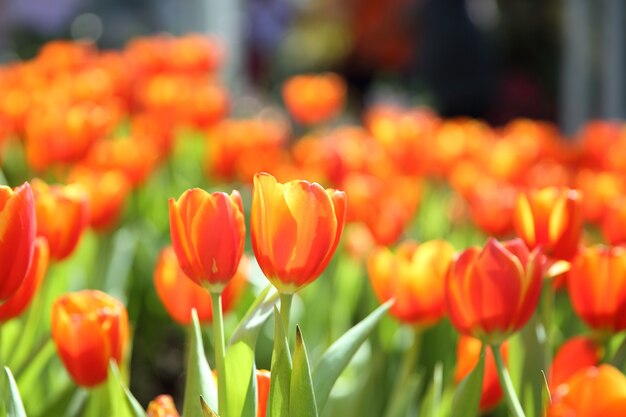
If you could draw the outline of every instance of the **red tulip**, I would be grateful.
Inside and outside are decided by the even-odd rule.
[[[602,350],[600,346],[590,338],[582,336],[578,336],[570,339],[563,344],[557,352],[550,367],[549,378],[550,391],[555,391],[560,385],[564,383],[574,374],[579,370],[598,365],[601,359],[602,354]]]

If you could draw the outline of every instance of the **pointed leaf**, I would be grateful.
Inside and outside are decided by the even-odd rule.
[[[202,396],[200,396],[200,402],[204,417],[219,417],[208,405],[204,400]]]
[[[485,355],[486,346],[483,342],[481,349],[479,360],[475,368],[471,371],[469,375],[463,379],[457,388],[452,401],[451,413],[451,417],[473,417],[477,415],[481,396],[484,371]]]
[[[306,417],[318,417],[318,412],[308,358],[304,341],[299,327],[297,325],[296,330],[296,341],[293,362],[293,368],[291,378],[289,407],[291,416]]]
[[[420,408],[420,416],[436,417],[440,415],[443,389],[443,364],[439,362],[435,364],[432,381],[422,401]]]
[[[9,396],[7,400],[7,417],[26,417],[26,413],[14,378],[11,372],[8,367],[5,367],[5,380],[7,384],[9,393],[8,391]]]
[[[185,386],[185,393],[183,403],[183,415],[186,417],[204,417],[198,400],[200,396],[204,397],[213,409],[217,409],[217,390],[215,381],[206,358],[202,338],[197,312],[193,309],[192,316],[192,324],[190,328],[187,370],[187,374]]]
[[[268,409],[267,413],[268,417],[283,417],[289,415],[290,383],[291,383],[292,365],[291,356],[288,343],[280,314],[277,308],[274,306],[275,331],[274,342],[274,348],[272,356],[271,371],[271,379],[270,388],[267,405]]]
[[[341,373],[347,366],[353,356],[372,331],[377,324],[383,317],[386,312],[392,305],[394,301],[390,300],[376,309],[360,322],[349,330],[329,347],[323,355],[315,368],[312,376],[317,404],[318,410],[322,410],[327,402],[329,395],[334,384]]]
[[[108,380],[110,396],[113,402],[113,398],[121,393],[124,397],[120,404],[125,404],[126,414],[123,415],[130,415],[134,417],[146,417],[147,414],[122,380],[120,374],[119,369],[115,361],[111,360],[109,366],[109,376]],[[113,415],[117,416],[120,415],[116,410],[116,406],[114,402],[113,409]]]

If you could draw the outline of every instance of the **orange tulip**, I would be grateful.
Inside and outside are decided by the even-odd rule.
[[[106,294],[95,290],[84,290],[79,292],[69,293],[56,300],[52,307],[52,337],[57,347],[57,351],[67,370],[77,384],[86,387],[93,387],[107,380],[108,362],[112,359],[119,364],[123,359],[129,336],[129,327],[126,309],[122,303]]]
[[[150,402],[147,409],[147,413],[148,417],[178,417],[180,416],[176,408],[173,400],[171,396],[167,395],[160,395]]]
[[[210,294],[203,288],[187,277],[180,267],[175,253],[171,246],[162,250],[158,258],[154,276],[154,282],[157,294],[171,317],[177,322],[183,325],[191,324],[191,315],[192,309],[196,309],[199,321],[207,323],[212,321],[212,302]],[[248,265],[248,260],[244,255],[233,278],[226,286],[222,295],[222,312],[230,311],[238,301],[246,285],[246,269]]]
[[[14,189],[0,184],[0,259],[0,301],[5,300],[16,292],[24,280],[33,256],[35,240],[36,224],[33,193],[30,184],[26,183]]]
[[[513,213],[517,194],[517,190],[513,187],[501,184],[490,184],[483,188],[477,189],[469,199],[469,206],[472,219],[478,228],[489,235],[494,236],[502,236],[511,234],[513,227]]]
[[[89,221],[89,210],[87,194],[83,187],[77,184],[65,185],[49,185],[38,179],[34,179],[32,183],[35,199],[37,226],[37,235],[45,237],[49,245],[51,258],[58,261],[65,259],[74,251]]]
[[[346,201],[344,192],[331,189],[324,189],[318,184],[302,180],[292,181],[285,184],[278,183],[274,177],[266,173],[258,173],[254,178],[254,187],[251,214],[251,232],[253,249],[260,267],[268,279],[280,292],[291,294],[313,281],[323,272],[335,251],[340,239],[345,221]]]
[[[622,244],[626,243],[626,198],[620,197],[612,201],[607,210],[604,216],[604,218],[601,224],[601,230],[604,237],[609,244],[614,245]]]
[[[369,256],[368,267],[370,281],[377,297],[382,303],[394,297],[395,301],[389,312],[401,321],[420,326],[432,325],[444,316],[444,299],[445,277],[454,255],[454,249],[449,243],[441,240],[435,240],[419,244],[407,241],[400,244],[395,254],[385,247],[379,247]]]
[[[581,191],[583,196],[582,203],[583,212],[586,220],[590,222],[599,223],[603,220],[612,201],[624,194],[626,190],[626,184],[621,175],[611,172],[584,170],[578,172],[576,184]]]
[[[257,417],[265,417],[266,415],[267,402],[269,394],[270,386],[270,371],[264,370],[256,370],[257,394]]]
[[[130,190],[130,183],[127,179],[120,171],[112,170],[100,171],[77,165],[71,172],[68,179],[69,183],[77,183],[83,186],[88,196],[90,211],[90,225],[96,230],[101,231],[111,228],[117,220],[123,208],[125,200]]]
[[[486,346],[485,364],[482,387],[481,397],[479,406],[481,411],[486,411],[493,408],[499,403],[503,396],[503,392],[499,380],[496,365],[491,346]],[[455,383],[458,384],[475,368],[479,361],[481,346],[481,341],[472,337],[461,335],[458,341],[457,348],[457,358],[454,376]],[[508,353],[508,342],[504,342],[500,347],[500,352],[506,364]]]
[[[243,253],[245,237],[245,225],[241,197],[236,190],[229,195],[221,192],[211,194],[195,187],[184,192],[178,200],[171,198],[169,202],[170,224],[170,233],[173,247],[182,269],[195,282],[206,287],[212,292],[221,292],[235,274]]]
[[[501,243],[491,237],[482,249],[474,247],[463,251],[452,264],[446,278],[446,305],[452,324],[460,333],[486,340],[490,344],[497,344],[503,341],[511,334],[518,330],[528,321],[535,309],[541,292],[543,267],[543,257],[537,249],[531,253],[520,238]]]
[[[546,417],[594,417],[611,415],[616,416],[623,416],[626,409],[626,377],[618,370],[610,365],[602,365],[598,367],[588,367],[577,372],[556,390],[552,395],[552,402],[547,409]],[[614,414],[621,409],[621,413]]]
[[[600,346],[590,338],[583,336],[578,336],[570,339],[563,344],[557,352],[553,360],[549,373],[549,384],[551,392],[557,390],[560,385],[564,383],[579,370],[598,365],[601,359],[602,354],[602,350]]]
[[[289,112],[297,122],[308,125],[320,123],[328,120],[335,116],[341,111],[344,104],[346,92],[346,85],[344,80],[336,74],[330,73],[315,75],[300,75],[294,76],[285,81],[282,88],[282,97]]]
[[[519,194],[514,214],[514,226],[517,233],[531,249],[540,247],[549,258],[556,260],[569,260],[573,258],[578,250],[583,223],[582,204],[581,194],[576,190],[551,187]]]
[[[626,329],[626,247],[606,247],[599,244],[582,250],[572,263],[567,280],[568,289],[571,301],[575,311],[590,327],[615,332]]]
[[[0,305],[0,324],[21,315],[31,302],[45,275],[48,265],[49,252],[47,242],[44,238],[38,237],[35,241],[35,247],[32,260],[29,268],[24,280],[21,285],[15,293]]]

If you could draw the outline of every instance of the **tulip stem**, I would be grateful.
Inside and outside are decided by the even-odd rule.
[[[504,363],[500,350],[500,345],[492,345],[492,350],[496,365],[499,379],[506,398],[509,409],[514,417],[525,417],[525,415],[515,391],[509,374]]]
[[[406,393],[407,383],[409,383],[410,378],[414,371],[418,362],[421,349],[422,333],[420,329],[415,329],[412,334],[412,344],[405,352],[399,371],[398,376],[395,380],[389,401],[386,408],[385,416],[391,416],[396,415],[399,406],[402,402],[403,397]]]
[[[227,416],[226,407],[227,409],[226,401],[227,403],[226,396],[227,392],[225,364],[225,348],[221,293],[215,293],[211,292],[214,337],[215,359],[218,376],[217,380],[218,384],[218,414],[223,417]]]
[[[289,294],[281,293],[280,296],[280,300],[281,304],[280,309],[280,313],[282,320],[283,328],[288,341],[289,337],[290,331],[289,333],[290,326],[289,328],[291,308],[293,298],[293,294]]]

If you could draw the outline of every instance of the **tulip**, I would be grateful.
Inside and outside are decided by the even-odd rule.
[[[171,396],[167,395],[160,395],[150,402],[147,409],[147,417],[178,417],[180,416],[176,408],[173,400]]]
[[[257,417],[266,417],[267,402],[269,394],[270,386],[270,372],[266,370],[256,370],[257,394]]]
[[[300,123],[310,125],[320,123],[332,118],[341,111],[345,101],[346,89],[345,81],[338,75],[330,73],[315,75],[302,75],[294,76],[285,81],[283,85],[282,92],[283,99],[288,110],[295,120]]]
[[[547,410],[546,417],[566,417],[573,416],[577,417],[618,416],[623,416],[626,409],[626,378],[620,371],[610,365],[602,365],[598,367],[588,367],[577,372],[572,376],[552,394],[552,401]]]
[[[577,315],[592,328],[612,332],[616,332],[626,329],[626,247],[606,247],[599,244],[582,250],[572,263],[567,280],[568,290],[572,304]]]
[[[491,237],[482,249],[474,247],[463,251],[452,264],[446,279],[446,305],[452,324],[461,333],[483,339],[490,344],[497,345],[523,326],[531,316],[538,303],[542,285],[543,257],[538,250],[530,252],[521,239],[515,239],[501,243]]]
[[[154,276],[154,282],[157,294],[170,316],[177,322],[183,325],[191,324],[191,311],[195,308],[201,322],[207,323],[212,321],[212,302],[210,294],[203,288],[190,279],[180,267],[176,255],[170,246],[162,250],[158,258]],[[243,257],[233,278],[226,286],[222,294],[223,298],[222,311],[227,312],[232,309],[241,296],[246,284],[246,269],[248,265],[247,258]]]
[[[544,253],[553,260],[570,260],[577,254],[583,224],[582,203],[581,194],[575,190],[562,188],[550,187],[519,194],[514,214],[514,226],[517,233],[525,242],[530,249],[541,247]]]
[[[58,353],[68,372],[77,384],[86,387],[93,387],[107,380],[108,362],[112,359],[118,364],[122,361],[126,348],[129,336],[129,327],[127,313],[123,304],[111,296],[96,290],[84,290],[79,292],[69,293],[57,299],[52,306],[52,337],[56,345]]]
[[[0,185],[0,255],[2,260],[0,264],[0,301],[5,300],[16,292],[24,280],[33,256],[36,227],[33,193],[29,184],[25,183],[14,190],[4,185]]]
[[[390,309],[391,314],[403,322],[419,326],[428,326],[434,324],[444,316],[444,301],[445,277],[454,255],[454,249],[449,243],[439,240],[435,240],[419,244],[407,241],[400,244],[395,254],[385,247],[379,247],[370,256],[368,262],[368,269],[371,284],[379,301],[384,302],[392,298],[396,301]]]
[[[557,390],[560,385],[564,383],[579,370],[598,365],[601,359],[602,354],[602,350],[600,346],[590,338],[582,336],[578,336],[570,339],[563,344],[557,352],[553,360],[549,373],[549,384],[551,392]]]
[[[481,411],[488,411],[497,405],[503,397],[503,392],[499,380],[495,360],[492,351],[492,347],[486,347],[485,365],[482,384],[481,397],[479,407]],[[455,383],[458,384],[475,368],[478,363],[481,349],[481,340],[462,335],[459,339],[457,346],[457,358],[454,376]],[[501,353],[506,362],[508,353],[508,341],[500,346]]]
[[[226,285],[234,276],[243,253],[245,234],[245,227],[242,202],[238,191],[233,191],[230,195],[220,192],[210,194],[198,188],[194,188],[184,192],[178,200],[169,199],[170,233],[173,247],[181,267],[187,276],[197,283],[206,287],[213,293],[220,293]]]
[[[604,215],[604,218],[601,224],[601,230],[604,237],[607,242],[612,245],[617,245],[626,243],[626,198],[622,197],[619,197],[612,201]]]
[[[72,254],[89,222],[89,210],[87,194],[84,188],[78,184],[62,185],[49,185],[38,179],[34,179],[32,183],[35,199],[37,226],[37,236],[42,236],[46,238],[49,245],[51,258],[57,261],[63,260]]]
[[[16,292],[0,305],[0,323],[3,323],[13,318],[20,316],[30,303],[42,282],[48,267],[49,252],[47,242],[44,238],[38,237],[35,241],[35,247],[32,260],[29,268],[24,280]]]
[[[259,173],[254,178],[254,188],[251,215],[251,224],[252,246],[259,265],[264,274],[281,293],[292,294],[314,280],[323,272],[335,251],[340,239],[345,221],[346,201],[344,192],[329,189],[325,190],[318,184],[301,180],[280,184],[271,174]]]

